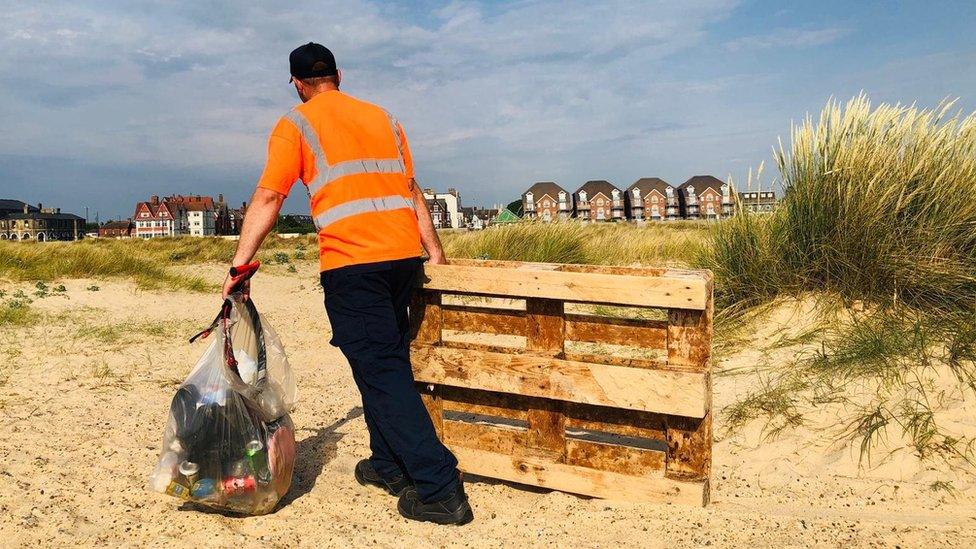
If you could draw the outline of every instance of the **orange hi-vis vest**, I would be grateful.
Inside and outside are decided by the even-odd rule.
[[[268,162],[258,186],[286,195],[296,180],[300,178],[307,187],[313,220],[318,231],[321,271],[350,265],[417,257],[421,255],[420,235],[410,183],[413,176],[413,167],[405,133],[397,120],[380,107],[354,98],[338,91],[327,91],[296,107],[280,119],[269,139]]]

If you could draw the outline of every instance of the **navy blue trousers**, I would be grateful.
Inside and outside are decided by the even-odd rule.
[[[325,306],[333,332],[332,344],[340,349],[350,363],[354,379],[362,396],[364,415],[370,438],[371,462],[378,474],[387,479],[403,475],[413,481],[422,502],[433,502],[448,498],[459,483],[456,458],[437,438],[432,422],[415,387],[409,356],[409,333],[408,304],[422,263],[419,258],[401,260],[350,266],[321,272],[321,282],[325,292]]]

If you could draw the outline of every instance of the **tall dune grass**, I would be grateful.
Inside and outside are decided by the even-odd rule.
[[[482,231],[445,233],[442,238],[448,257],[456,257],[564,263],[607,264],[633,264],[687,266],[702,253],[701,247],[708,242],[706,224],[689,222],[651,223],[639,225],[619,223],[587,224],[568,221],[557,223],[527,222],[491,227]]]
[[[134,280],[140,287],[165,287],[193,291],[213,291],[216,283],[199,277],[175,272],[170,266],[184,264],[217,263],[230,264],[236,249],[236,241],[214,238],[166,238],[117,240],[113,239],[91,239],[78,242],[14,242],[0,241],[0,278],[25,281],[49,281],[61,278],[125,278]],[[315,258],[317,254],[303,252],[315,244],[314,237],[287,239],[272,236],[267,239],[257,256],[265,263],[281,263],[280,258],[302,257]]]
[[[874,109],[864,94],[843,105],[831,100],[815,122],[811,117],[793,127],[790,146],[781,145],[775,155],[785,192],[781,206],[771,217],[741,215],[716,227],[714,245],[708,251],[705,263],[716,271],[723,299],[729,303],[756,302],[785,292],[830,290],[849,299],[865,299],[881,304],[907,303],[914,306],[944,309],[973,308],[976,291],[976,159],[976,115],[962,116],[950,113],[951,103],[934,109],[882,104]]]

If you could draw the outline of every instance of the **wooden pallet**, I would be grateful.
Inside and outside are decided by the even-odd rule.
[[[703,505],[708,504],[712,430],[710,355],[712,331],[712,275],[709,271],[566,265],[491,261],[455,260],[450,266],[427,265],[410,310],[413,328],[412,363],[417,384],[440,438],[453,450],[464,472],[563,491],[604,498]],[[567,304],[653,308],[660,311],[659,320],[633,319],[598,315],[567,312]],[[520,336],[526,342],[520,349],[495,344],[500,337]],[[621,345],[658,357],[627,356],[611,351]],[[451,341],[445,334],[460,332],[473,333],[478,341]],[[581,353],[571,348],[579,342],[599,344],[598,352]],[[506,308],[483,306],[492,299],[513,300]]]

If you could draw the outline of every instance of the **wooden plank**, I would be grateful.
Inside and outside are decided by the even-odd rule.
[[[665,348],[667,340],[667,321],[628,319],[590,315],[566,315],[566,339],[572,341],[632,346],[646,348]]]
[[[415,379],[419,382],[431,383],[517,394],[574,402],[695,417],[703,417],[707,410],[705,403],[706,377],[704,372],[668,371],[622,367],[511,353],[494,353],[423,345],[413,347],[412,358]]]
[[[609,433],[624,436],[642,438],[660,441],[666,441],[666,416],[662,414],[603,407],[572,403],[564,403],[563,411],[566,416],[566,430],[584,430]]]
[[[573,439],[566,439],[566,455],[555,461],[573,465],[620,473],[637,477],[652,475],[663,478],[665,467],[665,452],[638,448],[621,445]],[[530,442],[531,432],[524,429],[513,428],[508,426],[445,420],[443,440],[445,444],[467,448],[486,450],[501,454],[513,456],[535,455]]]
[[[708,297],[704,311],[670,311],[668,331],[668,362],[705,373],[705,385],[703,398],[706,414],[695,418],[669,417],[667,421],[667,434],[668,454],[667,477],[678,479],[709,479],[712,453],[711,368],[711,346],[713,325],[712,321],[713,311],[711,280],[709,280]]]
[[[477,449],[489,449],[495,452],[508,455],[520,455],[524,454],[527,430],[501,426],[495,426],[482,424],[448,420],[444,422],[444,431],[443,442],[449,446],[453,446]]]
[[[526,326],[525,311],[514,309],[503,309],[483,307],[467,307],[452,305],[443,307],[443,329],[467,332],[524,335]]]
[[[558,357],[563,353],[565,338],[564,302],[550,299],[530,298],[526,300],[525,330],[527,351],[542,356]],[[527,415],[529,432],[526,440],[527,446],[534,454],[548,457],[557,461],[563,459],[566,453],[565,418],[551,403],[546,406],[529,409]]]
[[[558,270],[542,270],[450,264],[446,265],[426,265],[419,283],[426,289],[457,293],[530,298],[540,296],[552,299],[580,302],[669,308],[704,309],[708,279],[699,271],[667,271],[660,276],[631,275],[590,272],[566,272]]]
[[[574,465],[555,463],[544,458],[532,456],[515,456],[483,450],[451,445],[450,447],[459,461],[460,470],[469,473],[573,493],[597,497],[639,502],[678,503],[701,506],[707,503],[708,480],[685,482],[655,476],[635,476]]]
[[[650,358],[636,358],[615,356],[610,354],[603,354],[599,355],[568,352],[564,354],[564,358],[572,361],[602,364],[632,368],[636,368],[666,370],[681,370],[681,368],[671,368],[670,365],[663,361]]]
[[[409,316],[412,338],[415,343],[436,344],[442,340],[442,319],[441,292],[435,292],[418,290],[414,292],[409,309]]]
[[[638,477],[654,475],[663,478],[666,456],[665,452],[618,445],[572,439],[567,439],[567,452],[565,460],[565,464],[586,467]]]

